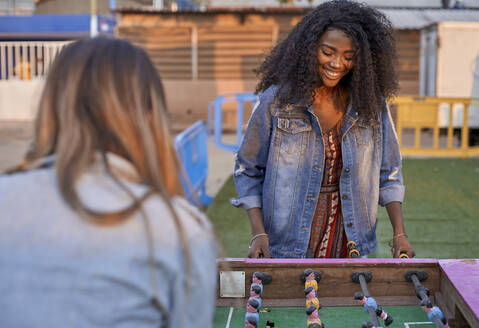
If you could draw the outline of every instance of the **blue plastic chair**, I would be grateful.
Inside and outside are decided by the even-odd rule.
[[[208,113],[208,128],[210,132],[214,122],[214,138],[215,146],[219,149],[235,152],[239,148],[243,134],[243,110],[245,102],[251,102],[254,104],[258,101],[258,96],[253,93],[236,93],[232,94],[226,94],[217,96],[214,101],[209,104]],[[221,142],[222,136],[222,104],[226,102],[237,102],[238,106],[237,107],[237,140],[236,144],[230,144]],[[212,113],[214,109],[214,118]]]
[[[174,142],[175,150],[184,170],[180,175],[180,179],[184,189],[185,196],[189,202],[197,206],[207,206],[212,202],[213,198],[206,194],[205,186],[208,172],[207,136],[207,128],[204,122],[198,121],[176,136]]]

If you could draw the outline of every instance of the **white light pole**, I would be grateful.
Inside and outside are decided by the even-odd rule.
[[[98,27],[97,8],[97,0],[91,0],[90,3],[91,14],[90,25],[90,37],[93,38],[97,36],[98,34]]]
[[[153,3],[154,8],[159,9],[163,9],[164,7],[164,1],[162,0],[154,0]]]

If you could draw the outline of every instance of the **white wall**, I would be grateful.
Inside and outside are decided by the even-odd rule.
[[[473,86],[479,84],[479,67],[476,67],[476,63],[479,59],[479,22],[442,22],[438,24],[439,35],[437,85],[437,95],[443,97],[479,97],[479,94],[472,95]]]
[[[167,103],[174,123],[178,126],[183,128],[198,120],[207,120],[208,105],[218,94],[254,91],[257,81],[255,80],[163,80],[164,86],[167,97]],[[33,120],[36,113],[36,106],[38,102],[43,84],[42,79],[27,81],[23,80],[10,80],[0,81],[0,120],[11,120],[16,121]]]
[[[450,97],[479,98],[479,22],[440,22],[438,26],[437,78],[436,91],[436,95],[440,97]],[[479,106],[475,105],[471,105],[469,109],[469,127],[479,128]],[[463,118],[463,109],[458,107],[454,111],[453,125],[457,127],[462,126]],[[441,112],[440,121],[443,125],[447,124],[448,111],[445,107]]]
[[[34,118],[38,101],[43,83],[43,79],[37,79],[35,80],[0,80],[0,120],[17,121],[28,121]]]

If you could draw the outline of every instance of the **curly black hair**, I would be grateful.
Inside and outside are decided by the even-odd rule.
[[[315,96],[315,89],[323,85],[318,70],[319,65],[317,56],[318,50],[318,41],[325,31],[332,29],[337,29],[342,31],[352,39],[356,49],[353,69],[345,76],[341,80],[333,90],[333,101],[342,105],[351,97],[353,107],[357,110],[360,116],[368,120],[377,118],[376,113],[383,107],[384,99],[395,95],[398,88],[397,76],[395,68],[396,60],[395,40],[391,23],[383,13],[367,5],[347,0],[334,0],[320,5],[307,15],[296,25],[285,39],[274,47],[257,71],[260,81],[256,88],[257,93],[264,91],[273,85],[278,85],[276,100],[279,106],[285,106],[289,104],[297,104],[306,101],[311,105]],[[340,96],[346,93],[346,100]]]

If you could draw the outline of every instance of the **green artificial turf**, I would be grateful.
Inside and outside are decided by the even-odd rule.
[[[406,195],[403,208],[406,229],[410,241],[414,247],[418,258],[479,258],[479,245],[476,240],[479,235],[479,159],[408,159],[403,160],[403,172],[406,189]],[[390,257],[390,251],[387,244],[392,234],[392,230],[385,208],[380,208],[377,233],[380,246],[376,253],[377,257]]]
[[[406,189],[406,195],[403,206],[404,216],[407,234],[416,251],[416,257],[425,258],[479,258],[479,244],[477,238],[479,231],[479,159],[416,159],[408,158],[403,160],[403,172]],[[236,208],[229,204],[229,199],[237,196],[232,176],[223,186],[206,212],[214,224],[219,239],[224,248],[224,256],[235,257],[246,257],[251,236],[248,219],[244,210]],[[391,257],[388,243],[392,236],[392,230],[385,209],[380,207],[377,232],[379,244],[378,250],[372,256],[381,257]]]
[[[326,328],[336,327],[340,328],[351,327],[361,327],[362,323],[366,321],[370,321],[369,316],[360,305],[353,307],[324,307],[319,312],[320,317]],[[258,327],[265,327],[267,321],[271,321],[275,323],[275,328],[305,328],[307,319],[304,308],[270,308],[270,312],[260,312],[260,321]],[[393,323],[387,328],[405,328],[404,323],[419,322],[424,323],[420,325],[410,325],[410,327],[432,328],[435,324],[423,324],[429,321],[424,311],[418,306],[384,306],[383,308],[387,313],[393,317]],[[225,328],[230,308],[217,306],[213,328]],[[232,314],[230,323],[230,327],[235,328],[244,326],[244,322],[245,308],[234,308]]]
[[[250,238],[251,234],[248,217],[243,209],[234,207],[230,204],[229,199],[237,196],[232,175],[225,183],[219,191],[210,205],[207,210],[208,216],[214,225],[217,236],[223,248],[224,256],[231,257],[247,257]]]

